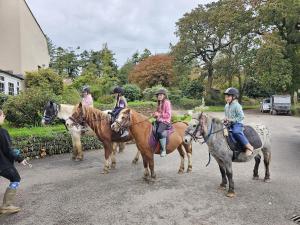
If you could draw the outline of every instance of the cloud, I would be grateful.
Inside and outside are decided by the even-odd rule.
[[[57,46],[68,47],[75,47],[79,46],[83,49],[90,50],[92,49],[97,50],[101,49],[103,43],[108,43],[108,47],[115,53],[118,65],[122,65],[137,49],[141,52],[144,48],[148,48],[153,53],[169,52],[169,42],[176,43],[176,38],[174,34],[176,21],[183,16],[184,13],[189,11],[194,8],[199,4],[204,4],[212,1],[208,0],[140,0],[59,0],[27,0],[27,2],[45,33],[48,35]]]

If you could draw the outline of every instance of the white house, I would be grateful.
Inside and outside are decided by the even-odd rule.
[[[24,79],[22,75],[17,75],[10,73],[9,72],[0,70],[0,93],[3,93],[9,95],[17,95],[23,88],[24,90]]]
[[[25,0],[0,0],[0,67],[1,79],[4,78],[4,83],[2,79],[0,85],[4,86],[4,93],[12,93],[13,88],[16,95],[18,88],[21,90],[24,86],[20,84],[24,82],[20,75],[20,74],[24,76],[26,71],[34,71],[41,67],[48,67],[50,59],[48,49],[46,36],[45,35]],[[19,87],[17,86],[19,81]]]

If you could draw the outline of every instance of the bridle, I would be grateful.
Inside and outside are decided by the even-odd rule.
[[[200,118],[193,118],[199,121],[193,133],[186,131],[185,134],[191,136],[191,137],[196,143],[199,139],[203,139],[204,141],[200,143],[203,144],[207,142],[211,136],[212,135],[222,131],[228,127],[226,126],[223,127],[223,128],[216,131],[213,131],[213,123],[211,123],[209,132],[207,133],[209,134],[204,136],[204,131],[203,133],[204,127],[204,126],[201,121],[203,116],[203,112],[202,111],[199,117]],[[200,130],[200,134],[198,137],[197,134]]]
[[[142,123],[148,121],[149,121],[150,118],[152,118],[152,117],[148,117],[145,119],[136,123],[132,124],[130,123],[131,119],[131,114],[129,111],[128,116],[125,121],[123,118],[121,122],[117,121],[117,119],[113,122],[116,123],[120,130],[125,130],[129,128],[131,125],[131,127]]]

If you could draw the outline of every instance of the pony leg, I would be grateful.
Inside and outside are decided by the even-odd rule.
[[[136,155],[132,161],[132,164],[137,164],[137,163],[139,159],[140,153],[139,148],[136,153]]]
[[[149,177],[150,173],[149,175],[148,162],[147,157],[144,155],[142,155],[144,168],[144,177],[143,175],[144,180],[147,180],[145,181],[149,180]]]
[[[156,179],[156,174],[154,170],[154,160],[153,155],[149,160],[149,166],[151,174],[151,178]]]
[[[224,165],[219,164],[219,168],[221,173],[222,179],[222,181],[219,187],[220,190],[225,190],[227,185],[226,170],[224,166]]]
[[[253,178],[254,180],[258,180],[259,177],[258,172],[259,167],[261,159],[261,157],[259,154],[254,157],[255,161],[255,164],[253,172]]]
[[[109,173],[110,167],[110,161],[112,150],[112,146],[111,142],[105,142],[102,144],[104,144],[105,160],[105,164],[103,170],[103,174],[105,174]]]
[[[192,144],[188,144],[190,145],[184,145],[187,153],[188,161],[188,167],[187,171],[188,173],[192,171]]]
[[[265,149],[261,150],[263,151],[264,160],[265,170],[265,174],[264,181],[266,182],[270,182],[270,175],[269,166],[271,159],[271,151],[270,153],[269,149]]]
[[[180,167],[178,171],[178,174],[182,174],[184,171],[184,162],[185,154],[183,150],[183,146],[181,145],[179,145],[177,149],[180,155],[181,159]]]
[[[72,131],[71,133],[73,148],[72,159],[77,161],[80,160],[80,161],[83,160],[82,143],[81,145],[80,133],[75,131]]]
[[[233,197],[235,196],[234,187],[233,175],[232,168],[232,162],[227,162],[227,165],[225,162],[226,174],[227,178],[229,182],[229,186],[228,193],[225,195],[228,197]]]
[[[118,142],[119,148],[119,153],[122,153],[124,151],[125,147],[125,143],[124,142],[120,142],[119,144]]]
[[[112,145],[113,150],[112,148],[111,161],[111,168],[114,169],[116,168],[116,157],[115,157],[116,155],[118,143],[113,142]]]

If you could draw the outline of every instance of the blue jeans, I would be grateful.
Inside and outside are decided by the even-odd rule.
[[[243,129],[243,124],[241,123],[234,123],[234,124],[230,126],[233,137],[238,143],[242,145],[242,147],[243,147],[248,144],[249,144],[249,142],[245,135],[244,136]]]

